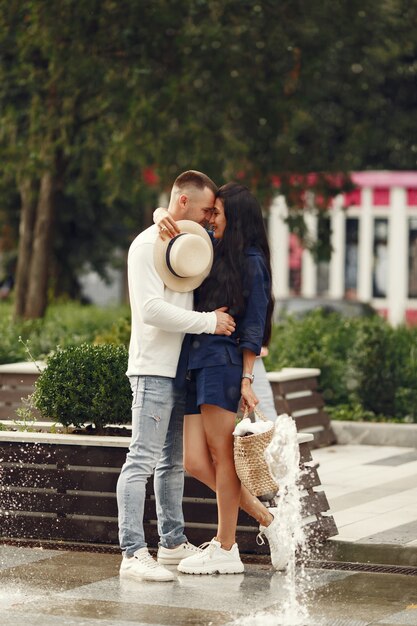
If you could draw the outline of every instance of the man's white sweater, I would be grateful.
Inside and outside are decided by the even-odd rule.
[[[131,311],[131,334],[127,375],[147,375],[175,377],[183,338],[185,333],[199,334],[204,333],[214,334],[217,322],[216,312],[193,312],[193,292],[181,293],[172,291],[165,286],[155,269],[153,257],[154,242],[158,236],[158,228],[154,225],[138,235],[130,246],[128,257],[128,280]]]

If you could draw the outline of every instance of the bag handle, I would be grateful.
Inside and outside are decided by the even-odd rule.
[[[262,421],[268,421],[268,419],[255,405],[255,408],[251,412],[246,406],[244,412],[242,420],[248,417],[250,413],[254,412],[254,415]]]

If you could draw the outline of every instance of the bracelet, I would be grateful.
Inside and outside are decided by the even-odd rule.
[[[252,384],[254,380],[254,375],[249,373],[244,373],[241,378],[244,379],[249,379]]]

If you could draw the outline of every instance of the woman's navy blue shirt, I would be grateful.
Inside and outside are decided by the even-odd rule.
[[[247,349],[259,355],[261,350],[264,334],[271,284],[270,276],[266,265],[263,253],[257,247],[250,247],[245,253],[247,260],[247,269],[244,275],[243,287],[246,305],[243,313],[235,318],[236,328],[232,336],[215,335],[211,334],[187,335],[184,340],[177,371],[177,382],[180,386],[186,371],[216,365],[225,365],[229,363],[242,366],[243,362],[242,349]]]

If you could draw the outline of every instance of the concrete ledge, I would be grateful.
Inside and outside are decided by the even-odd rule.
[[[36,428],[36,431],[6,430],[0,431],[0,442],[42,443],[64,445],[73,445],[111,447],[129,447],[130,443],[130,432],[128,436],[85,435],[81,434],[68,434],[60,432],[39,432],[38,428],[57,426],[55,423],[49,422],[45,423],[39,422],[31,424],[31,428]],[[299,445],[313,441],[314,437],[311,433],[297,433],[297,441]],[[125,428],[130,428],[130,425],[126,425]]]
[[[322,371],[320,369],[312,368],[284,368],[278,371],[272,371],[266,372],[267,379],[271,382],[284,382],[301,379],[313,377],[318,377]]]
[[[40,432],[0,431],[0,442],[27,443],[49,444],[62,445],[94,446],[99,447],[117,447],[128,448],[130,443],[130,437],[90,435],[72,434],[60,434]]]
[[[349,444],[354,445],[362,444],[365,445],[411,447],[417,448],[417,424],[375,423],[332,420],[331,425],[336,437],[338,444],[343,445]]]
[[[27,361],[29,362],[20,362],[8,364],[4,364],[0,365],[0,373],[9,374],[38,374],[46,368],[46,363],[42,361],[33,362]]]
[[[371,544],[356,542],[347,542],[341,541],[336,538],[331,538],[320,548],[314,558],[319,559],[332,561],[371,564],[417,567],[417,547],[413,546],[407,547],[394,544]]]

